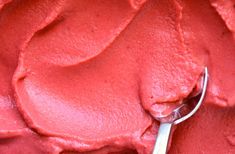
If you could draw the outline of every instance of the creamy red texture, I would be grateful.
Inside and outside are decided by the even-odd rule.
[[[0,153],[144,153],[151,153],[155,140],[159,124],[154,117],[170,112],[175,105],[190,94],[195,86],[203,70],[203,66],[208,66],[210,76],[206,99],[202,107],[196,115],[179,126],[174,132],[169,153],[175,154],[202,153],[235,153],[235,147],[235,57],[235,33],[235,1],[213,0],[209,1],[201,0],[194,1],[180,0],[112,0],[108,1],[102,0],[93,1],[89,0],[28,1],[9,0],[0,2],[0,125]]]

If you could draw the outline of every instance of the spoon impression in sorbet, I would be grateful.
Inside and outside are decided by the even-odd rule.
[[[197,93],[194,94],[183,100],[181,105],[175,109],[169,114],[165,116],[157,117],[156,120],[160,121],[160,125],[157,138],[156,141],[153,152],[153,154],[166,154],[168,144],[171,132],[172,126],[180,123],[191,117],[193,115],[194,115],[201,105],[205,96],[206,91],[208,82],[208,70],[206,66],[204,69],[204,73],[201,79],[200,88]]]

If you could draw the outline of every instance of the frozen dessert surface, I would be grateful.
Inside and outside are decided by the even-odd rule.
[[[168,113],[193,91],[196,87],[204,66],[208,66],[210,79],[206,100],[196,116],[179,126],[174,133],[170,153],[197,153],[204,152],[212,153],[215,147],[219,153],[234,153],[235,120],[234,116],[235,96],[235,68],[235,44],[234,40],[235,20],[235,2],[231,0],[226,1],[218,0],[205,1],[167,0],[112,0],[108,1],[102,0],[85,0],[31,1],[27,0],[23,1],[12,0],[0,2],[0,123],[5,124],[0,126],[0,151],[7,153],[95,153],[151,153],[159,125],[153,117]],[[200,132],[202,128],[206,132]],[[204,144],[199,143],[202,139]]]

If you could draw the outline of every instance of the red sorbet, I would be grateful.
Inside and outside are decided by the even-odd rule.
[[[95,0],[39,0],[35,1],[25,0],[6,0],[0,2],[0,118],[0,153],[53,153],[120,154],[135,153],[148,154],[152,152],[158,129],[159,123],[153,117],[169,113],[179,102],[190,94],[196,85],[204,66],[208,67],[210,76],[206,99],[203,105],[196,115],[179,126],[174,132],[169,153],[174,154],[191,154],[206,153],[210,154],[235,153],[235,25],[235,0],[196,0]]]

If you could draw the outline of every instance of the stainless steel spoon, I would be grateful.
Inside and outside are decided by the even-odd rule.
[[[206,66],[204,69],[203,81],[202,79],[201,86],[201,90],[195,95],[194,96],[183,101],[183,103],[171,113],[171,114],[164,117],[159,117],[155,119],[160,121],[160,125],[159,129],[158,134],[153,152],[153,154],[166,154],[169,140],[171,132],[172,126],[180,123],[191,117],[197,111],[201,105],[205,96],[206,91],[207,87],[208,79],[208,70]],[[200,95],[200,97],[197,102],[196,104],[195,101],[192,100],[196,98],[199,97]]]

